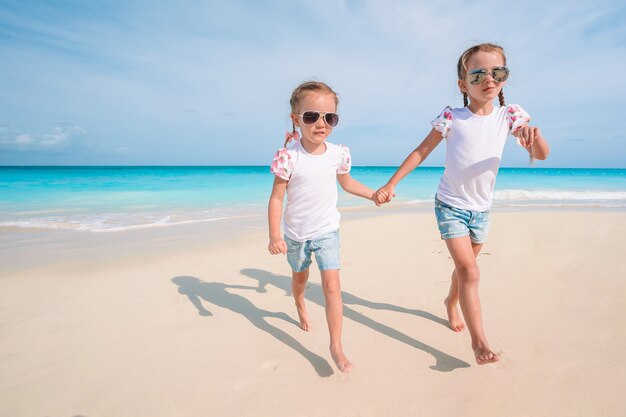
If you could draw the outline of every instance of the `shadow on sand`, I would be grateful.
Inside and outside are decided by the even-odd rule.
[[[258,308],[246,298],[228,291],[228,289],[241,289],[258,290],[258,288],[250,286],[231,285],[215,282],[206,282],[192,276],[179,276],[172,278],[172,282],[178,286],[178,292],[186,296],[197,309],[199,314],[203,316],[212,316],[212,313],[203,306],[202,300],[241,315],[257,328],[271,335],[306,358],[320,377],[328,377],[334,373],[328,362],[323,358],[308,350],[295,339],[283,331],[267,322],[266,318],[278,318],[295,325],[300,324],[283,312],[272,312]]]
[[[442,372],[449,372],[455,369],[471,367],[468,363],[447,354],[423,343],[397,330],[376,321],[352,309],[346,305],[358,305],[374,309],[393,311],[413,315],[427,319],[448,327],[448,321],[425,311],[414,309],[409,309],[385,303],[379,303],[368,301],[349,293],[341,292],[344,305],[344,316],[354,321],[362,324],[382,334],[432,355],[436,362],[430,369]],[[243,275],[258,280],[258,286],[255,290],[265,292],[265,287],[270,284],[282,290],[287,294],[291,296],[291,277],[276,274],[258,269],[247,268],[240,271]],[[305,295],[306,299],[323,307],[326,305],[321,285],[309,282]]]

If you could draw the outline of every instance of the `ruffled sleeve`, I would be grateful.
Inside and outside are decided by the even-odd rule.
[[[441,133],[444,140],[448,135],[450,131],[452,122],[452,110],[448,105],[431,123],[433,128]]]
[[[337,174],[345,174],[349,172],[351,168],[351,158],[350,151],[348,147],[343,145],[339,145],[339,148],[341,157],[341,161],[338,169],[337,170]]]
[[[509,133],[512,134],[519,128],[526,125],[530,122],[530,117],[528,113],[518,105],[512,104],[507,106],[506,111],[506,117],[508,124],[509,129]]]
[[[289,180],[293,171],[294,165],[294,158],[292,154],[288,148],[282,148],[277,151],[274,157],[270,168],[270,172],[281,178],[285,180]]]

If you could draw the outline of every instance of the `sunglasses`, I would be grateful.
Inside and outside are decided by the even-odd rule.
[[[485,69],[479,69],[473,70],[469,72],[470,84],[475,85],[483,83],[485,81],[488,74],[492,77],[495,82],[503,82],[508,79],[509,73],[509,69],[506,67],[495,67],[489,72]]]
[[[306,111],[302,114],[296,115],[301,117],[302,121],[305,125],[311,125],[316,123],[322,115],[324,120],[330,127],[336,127],[339,121],[339,116],[337,113],[329,112],[324,113],[315,111]]]

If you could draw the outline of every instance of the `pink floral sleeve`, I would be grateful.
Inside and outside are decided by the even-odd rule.
[[[270,168],[270,172],[281,178],[285,180],[289,180],[293,171],[294,165],[294,160],[293,156],[288,148],[282,148],[277,151],[275,155]]]
[[[452,122],[452,110],[448,105],[431,123],[432,127],[441,133],[444,140],[448,135],[450,131]]]
[[[351,168],[351,157],[349,148],[343,145],[339,145],[339,149],[341,154],[341,160],[339,168],[337,170],[337,174],[345,174],[349,172]]]
[[[530,121],[530,117],[528,113],[522,109],[519,105],[512,104],[507,106],[506,111],[506,117],[508,124],[509,129],[509,133],[513,134],[517,129],[523,126],[528,124]]]

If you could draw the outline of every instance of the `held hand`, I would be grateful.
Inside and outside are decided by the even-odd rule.
[[[388,195],[384,192],[380,192],[382,191],[378,190],[373,193],[373,194],[371,198],[378,207],[379,207],[386,202]]]
[[[396,196],[394,192],[394,187],[389,185],[385,185],[376,191],[375,196],[374,194],[376,204],[379,206],[392,200],[392,198]]]
[[[270,239],[270,242],[268,246],[268,251],[273,255],[282,254],[286,254],[287,252],[287,246],[285,241],[281,238],[276,238],[278,239]]]

